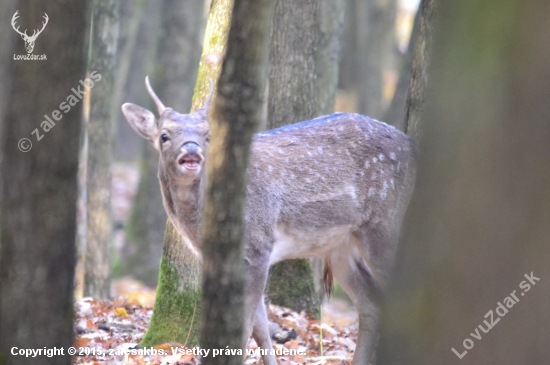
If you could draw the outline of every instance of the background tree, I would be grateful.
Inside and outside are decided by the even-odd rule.
[[[85,263],[84,296],[90,296],[98,300],[106,300],[110,298],[112,221],[111,208],[111,168],[113,137],[112,138],[113,101],[112,97],[115,74],[118,31],[118,2],[114,0],[95,0],[93,4],[93,17],[92,24],[90,72],[101,75],[101,79],[94,83],[91,91],[91,106],[88,124],[87,136],[88,140],[87,170],[87,231]]]
[[[155,90],[163,102],[178,111],[190,110],[201,51],[201,42],[204,25],[204,2],[188,0],[184,1],[164,0],[162,4],[160,35],[155,53],[157,58],[154,64],[153,79],[156,85]],[[127,244],[131,249],[125,251],[126,255],[121,263],[126,273],[131,273],[136,278],[151,286],[157,285],[159,264],[162,253],[162,245],[167,218],[162,202],[162,198],[158,178],[158,153],[148,142],[143,144],[143,150],[140,169],[141,175],[138,191],[134,200],[131,214],[126,228]]]
[[[207,171],[208,175],[205,198],[205,211],[203,235],[203,286],[201,347],[211,349],[244,349],[243,334],[243,310],[244,302],[243,291],[245,282],[243,244],[246,173],[252,136],[260,123],[269,52],[269,39],[273,16],[274,2],[270,0],[260,0],[252,2],[245,0],[235,0],[227,42],[227,48],[218,85],[218,93],[214,101],[210,121],[212,136],[207,158]],[[203,358],[204,364],[242,364],[243,357],[224,354],[218,358],[210,357]]]
[[[385,121],[410,135],[419,142],[421,129],[420,124],[425,95],[428,79],[428,68],[431,51],[432,27],[431,20],[434,9],[434,0],[422,0],[415,18],[413,27],[407,52],[403,60],[400,75],[393,98],[386,115]]]
[[[166,342],[178,342],[190,345],[199,345],[199,321],[201,317],[200,307],[201,293],[200,287],[201,279],[201,267],[195,255],[188,248],[170,221],[167,221],[156,297],[153,315],[150,325],[142,342],[141,346],[149,346]],[[208,79],[217,80],[221,67],[221,63],[225,48],[233,4],[232,0],[217,0],[211,7],[206,27],[202,53],[192,105],[192,111],[202,107],[209,91],[209,84]],[[175,94],[180,91],[170,91]]]
[[[346,0],[346,11],[343,36],[343,49],[340,69],[339,88],[347,90],[354,90],[356,99],[356,110],[360,113],[380,120],[384,115],[385,108],[384,95],[384,76],[394,67],[396,52],[395,23],[396,16],[397,0]]]
[[[11,348],[67,348],[72,345],[73,287],[75,260],[76,209],[78,156],[82,101],[78,102],[65,114],[58,107],[85,76],[85,59],[84,44],[88,21],[88,2],[59,1],[53,2],[39,2],[20,0],[15,7],[19,10],[18,24],[30,29],[40,25],[45,12],[50,18],[50,22],[38,39],[34,50],[35,54],[47,54],[47,61],[3,61],[3,65],[8,65],[13,82],[7,96],[4,120],[2,175],[2,198],[0,216],[1,233],[0,254],[0,364],[20,364],[22,359],[11,355]],[[36,358],[33,362],[43,364],[70,364],[70,355],[61,356]],[[45,114],[51,118],[58,109],[62,117],[49,132],[43,132],[41,125]],[[10,30],[13,48],[8,55],[25,54],[22,40],[18,34]],[[18,143],[22,138],[29,138],[34,145],[26,154],[19,149],[31,145]],[[36,127],[44,137],[39,141],[31,133]]]
[[[120,23],[120,33],[118,52],[120,56],[117,69],[117,80],[113,96],[116,103],[115,110],[116,114],[115,125],[116,142],[114,146],[114,158],[119,161],[136,161],[137,157],[141,157],[143,140],[133,131],[122,114],[120,105],[128,100],[132,100],[141,105],[153,105],[149,96],[143,86],[145,76],[151,73],[154,68],[155,52],[158,42],[158,30],[160,26],[160,11],[162,6],[157,1],[135,0],[119,0],[121,16]]]
[[[343,19],[343,1],[319,1],[311,0],[295,2],[280,0],[276,2],[270,50],[270,63],[267,130],[296,122],[310,119],[333,111],[338,73],[339,37]],[[320,300],[320,284],[316,287],[309,260],[293,260],[279,263],[271,268],[267,293],[271,302],[299,311],[305,310],[315,316],[319,316]],[[321,275],[316,275],[319,283]]]
[[[550,302],[550,250],[548,244],[550,212],[550,166],[547,158],[550,154],[550,102],[550,45],[546,36],[550,30],[550,3],[541,0],[485,1],[482,6],[476,0],[451,0],[437,4],[430,79],[422,125],[423,134],[417,183],[406,224],[393,287],[388,295],[380,347],[380,362],[386,364],[450,364],[462,362],[484,365],[498,359],[499,364],[546,364],[550,355],[547,339],[550,334],[550,317],[547,312]],[[503,303],[514,291],[519,301],[497,312],[498,302]],[[541,279],[533,285],[523,274]],[[528,292],[519,286],[522,281],[531,286]]]

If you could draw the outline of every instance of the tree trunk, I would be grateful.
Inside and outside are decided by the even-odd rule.
[[[92,54],[90,69],[92,82],[91,99],[91,107],[88,124],[87,190],[87,230],[85,263],[84,296],[90,296],[98,300],[106,300],[110,298],[112,221],[111,214],[111,165],[113,140],[112,135],[112,100],[118,31],[118,5],[116,0],[96,0],[93,5]],[[94,73],[101,76],[99,80],[93,78]]]
[[[200,285],[201,269],[196,257],[188,248],[169,220],[167,220],[163,244],[163,256],[161,260],[156,299],[151,323],[143,340],[140,345],[145,347],[167,342],[178,342],[190,345],[199,345],[199,321],[201,317],[200,304],[201,294]],[[203,48],[191,110],[203,107],[209,87],[208,79],[217,80],[221,67],[221,63],[225,48],[233,3],[232,0],[218,0],[213,5],[210,11],[204,38]],[[190,77],[187,68],[173,70],[174,75],[180,75],[181,84],[177,85],[169,81],[170,73],[166,72],[163,76],[158,76],[171,88],[166,88],[164,96],[159,88],[159,95],[163,100],[184,105],[185,101],[182,96],[182,89],[186,81],[183,77]],[[178,2],[169,2],[174,6],[178,6],[181,11],[190,11],[189,3]],[[171,39],[165,36],[164,41],[165,53]],[[181,42],[180,51],[189,41],[189,37],[186,41]],[[175,58],[167,57],[166,62],[174,62]],[[187,67],[193,67],[193,63],[189,63]],[[169,16],[167,10],[165,17]]]
[[[346,27],[344,33],[345,37],[340,77],[341,77],[340,87],[354,90],[357,95],[357,111],[373,118],[381,119],[386,108],[384,97],[384,74],[393,68],[396,45],[395,30],[395,24],[397,4],[397,0],[347,0]]]
[[[200,56],[201,46],[200,42],[204,25],[203,18],[204,4],[200,1],[183,1],[165,0],[162,6],[161,21],[161,33],[155,53],[158,57],[155,63],[154,82],[159,96],[164,103],[174,109],[182,112],[190,109]],[[132,267],[134,276],[151,286],[157,285],[159,265],[162,254],[162,245],[167,217],[162,202],[162,197],[158,180],[158,154],[149,143],[144,143],[141,170],[141,178],[126,231],[128,239],[127,243],[131,251],[125,265],[127,273]]]
[[[166,215],[160,201],[161,195],[157,177],[158,163],[158,153],[152,150],[151,146],[136,135],[122,116],[120,106],[124,100],[136,100],[142,105],[150,105],[152,101],[142,85],[145,76],[153,73],[156,52],[157,44],[157,30],[161,19],[159,3],[132,0],[131,4],[126,1],[121,3],[121,30],[126,26],[122,39],[123,43],[119,48],[119,60],[117,70],[117,81],[113,97],[116,107],[114,111],[117,139],[114,150],[115,157],[119,159],[131,159],[140,163],[140,181],[129,216],[124,227],[126,239],[122,248],[114,259],[113,277],[131,276],[152,287],[156,286],[158,280],[159,264],[162,254],[162,243],[166,219]]]
[[[130,0],[132,4],[120,3],[125,14],[121,21],[124,38],[120,41],[124,41],[119,51],[121,57],[117,71],[118,80],[113,97],[117,103],[116,112],[116,124],[115,133],[117,137],[114,149],[114,155],[117,160],[135,161],[141,156],[144,142],[133,130],[122,115],[120,107],[123,101],[131,100],[141,105],[153,105],[150,98],[144,87],[144,78],[151,73],[154,68],[155,54],[153,50],[157,49],[158,37],[157,30],[160,25],[160,6],[158,1]]]
[[[267,71],[269,50],[269,39],[273,14],[274,2],[270,0],[259,0],[252,2],[245,0],[235,0],[227,43],[227,48],[218,85],[218,93],[214,101],[210,121],[212,137],[206,159],[212,162],[207,165],[208,177],[206,191],[203,237],[203,299],[202,303],[203,317],[201,339],[201,347],[209,349],[242,349],[245,344],[243,340],[244,288],[245,283],[243,249],[246,172],[252,136],[260,123]],[[203,358],[203,364],[242,364],[243,356],[233,356],[225,353],[218,358],[210,357]]]
[[[159,276],[159,264],[161,260],[163,248],[163,239],[165,231],[167,216],[162,203],[162,196],[159,182],[157,177],[159,154],[148,142],[143,147],[140,169],[140,182],[132,206],[131,212],[125,228],[126,240],[124,247],[121,253],[120,264],[117,274],[121,276],[129,275],[151,287],[156,287]]]
[[[18,24],[30,29],[42,24],[44,12],[50,17],[49,23],[37,40],[33,51],[35,55],[46,54],[47,60],[27,61],[12,60],[8,63],[13,80],[5,105],[3,142],[2,183],[0,265],[0,363],[5,364],[19,364],[26,361],[10,353],[14,347],[22,349],[63,348],[65,354],[51,357],[41,356],[33,361],[38,364],[70,364],[71,358],[66,351],[73,343],[73,294],[75,259],[76,211],[78,154],[82,107],[82,102],[70,89],[80,87],[79,80],[85,79],[85,35],[88,29],[88,2],[59,1],[53,2],[21,1],[16,5],[19,12]],[[10,57],[26,53],[21,37],[10,29],[11,36],[15,39]],[[76,98],[69,110],[60,108],[60,104],[67,101],[69,94]],[[28,152],[22,152],[32,145]],[[54,122],[47,121],[45,115]]]
[[[343,15],[343,3],[339,1],[313,1],[287,2],[283,0],[276,3],[270,54],[270,65],[268,111],[268,128],[270,129],[312,118],[332,112],[336,88],[339,47],[339,37]],[[299,311],[304,310],[316,317],[320,315],[321,284],[321,264],[314,262],[315,274],[315,280],[310,262],[306,260],[294,260],[279,263],[272,267],[267,290],[269,301]]]
[[[499,364],[546,364],[550,355],[550,317],[547,312],[550,305],[550,247],[547,240],[550,235],[550,163],[550,122],[550,46],[547,35],[550,30],[550,2],[541,0],[524,0],[500,1],[451,0],[436,3],[436,17],[425,112],[422,118],[422,147],[420,152],[417,185],[405,224],[404,241],[396,264],[400,269],[387,296],[380,347],[380,361],[385,364],[493,364],[497,355]]]

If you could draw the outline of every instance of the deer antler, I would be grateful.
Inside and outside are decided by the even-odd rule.
[[[147,75],[145,79],[146,87],[146,88],[150,96],[153,100],[156,106],[158,111],[159,117],[162,115],[166,108],[160,99],[156,94],[152,88],[149,81],[148,76]]]
[[[45,13],[43,17],[44,17],[45,21],[43,21],[43,24],[42,29],[38,30],[40,31],[34,30],[33,34],[30,38],[34,40],[38,37],[38,36],[45,28],[48,22],[49,18],[47,14]]]
[[[19,16],[18,13],[18,9],[13,16],[12,19],[11,24],[14,30],[19,34],[25,38],[28,38],[28,34],[27,36],[26,31],[24,32],[19,31],[19,27],[18,25],[16,29],[16,20]]]

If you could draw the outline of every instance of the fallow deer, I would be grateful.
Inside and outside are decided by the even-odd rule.
[[[331,286],[333,276],[353,301],[358,312],[359,334],[352,365],[368,365],[373,351],[380,300],[392,269],[400,228],[413,188],[415,177],[415,144],[412,139],[393,127],[360,114],[337,113],[259,133],[253,137],[248,168],[245,222],[246,301],[245,316],[245,335],[252,335],[262,349],[272,349],[263,295],[270,265],[288,259],[319,257],[324,261],[325,284]],[[151,142],[160,154],[158,174],[165,208],[174,226],[200,258],[206,156],[210,135],[208,109],[212,91],[203,108],[189,114],[181,114],[163,105],[146,78],[146,87],[158,110],[159,119],[150,111],[129,102],[121,108],[129,123],[138,134]],[[264,355],[265,365],[277,364],[274,355]]]

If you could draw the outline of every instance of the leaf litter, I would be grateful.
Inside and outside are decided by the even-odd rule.
[[[74,323],[75,341],[74,346],[81,356],[73,356],[72,364],[89,365],[201,365],[201,356],[187,354],[185,349],[193,349],[176,343],[169,343],[154,347],[155,351],[148,350],[146,354],[140,353],[138,345],[145,334],[153,312],[151,306],[144,306],[133,299],[119,297],[113,301],[103,302],[96,301],[91,298],[82,298],[75,303],[75,318]],[[283,344],[273,340],[273,347],[281,352],[286,349],[305,355],[281,355],[276,357],[280,365],[346,365],[351,364],[358,332],[357,315],[344,301],[332,300],[323,305],[322,323],[305,313],[298,313],[285,308],[269,304],[268,315],[272,325],[288,335]],[[257,352],[245,357],[244,365],[264,364]],[[251,350],[258,349],[255,341],[251,338],[246,347]],[[172,350],[176,348],[184,349],[174,354]],[[164,351],[165,355],[159,355],[160,350]],[[322,350],[320,341],[322,335]]]

